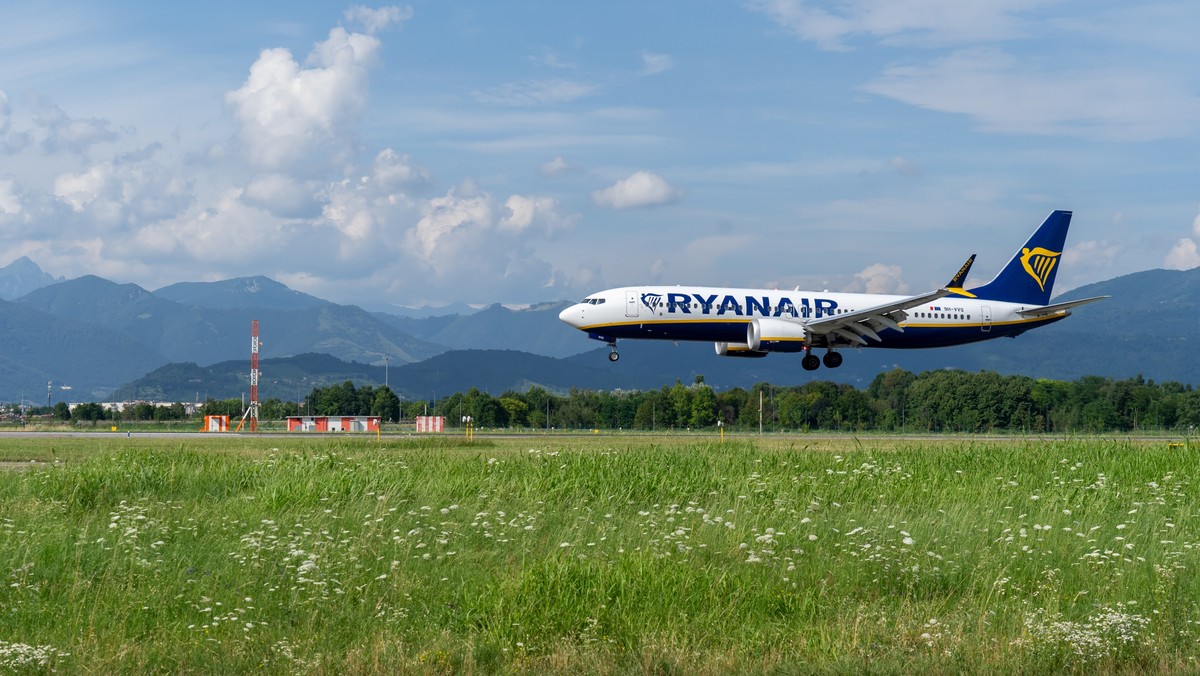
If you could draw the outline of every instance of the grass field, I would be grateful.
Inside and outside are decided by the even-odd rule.
[[[728,439],[723,443],[667,438],[538,438],[491,440],[310,437],[287,439],[249,437],[21,439],[1,437],[0,532],[0,672],[277,672],[288,673],[503,672],[698,673],[1193,672],[1200,670],[1200,564],[1196,457],[1162,442],[1071,440]]]

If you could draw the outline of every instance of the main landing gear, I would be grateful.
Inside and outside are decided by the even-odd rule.
[[[823,358],[819,358],[810,351],[806,353],[801,362],[802,367],[807,371],[814,371],[823,363],[826,368],[837,368],[842,364],[843,360],[842,355],[832,350],[828,350]]]

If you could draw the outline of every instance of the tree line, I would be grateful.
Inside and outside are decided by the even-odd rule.
[[[1069,382],[949,370],[920,373],[895,370],[878,375],[865,390],[821,380],[796,386],[759,385],[716,391],[699,378],[687,385],[680,382],[652,391],[597,391],[574,388],[560,395],[539,387],[493,395],[474,388],[433,401],[403,401],[390,387],[346,383],[313,389],[300,403],[270,399],[260,403],[260,420],[279,420],[289,415],[376,415],[389,422],[405,422],[424,414],[446,416],[448,426],[461,426],[468,415],[476,428],[677,430],[711,428],[721,424],[731,430],[778,431],[985,432],[1000,431],[1065,433],[1152,430],[1191,431],[1200,426],[1200,390],[1177,382],[1156,383],[1139,377],[1121,380],[1090,376]],[[51,408],[30,410],[31,414],[73,421],[165,421],[190,419],[181,403],[163,407],[141,402],[115,413],[95,403],[79,404],[70,411],[64,402]],[[196,414],[242,416],[245,404],[239,399],[207,400]]]
[[[1200,427],[1200,390],[1177,382],[1157,383],[1138,377],[1119,381],[1094,375],[1069,382],[942,369],[918,374],[898,369],[878,375],[864,391],[850,385],[821,381],[795,386],[776,386],[766,383],[716,392],[699,378],[692,384],[677,383],[655,390],[610,392],[576,389],[558,395],[539,387],[493,395],[473,388],[435,401],[405,401],[402,412],[406,420],[423,413],[446,416],[448,425],[460,426],[467,415],[477,428],[677,430],[710,428],[719,424],[737,430],[796,431],[1053,432],[1058,433],[1157,430],[1187,431]],[[306,406],[317,413],[354,398],[360,415],[380,411],[369,391],[352,398],[353,386],[349,384],[316,390],[306,398]]]

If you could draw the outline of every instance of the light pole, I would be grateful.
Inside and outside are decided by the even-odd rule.
[[[385,366],[385,387],[388,387],[388,368],[390,360],[390,356],[384,356]]]

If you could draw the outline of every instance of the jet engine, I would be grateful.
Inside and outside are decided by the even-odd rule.
[[[747,346],[749,350],[761,352],[803,352],[807,345],[808,334],[804,324],[775,318],[755,318],[747,325]]]

